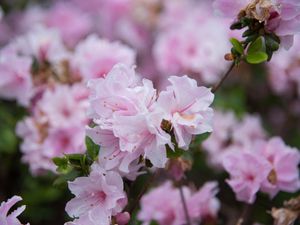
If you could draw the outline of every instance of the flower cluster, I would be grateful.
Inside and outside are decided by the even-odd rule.
[[[236,118],[233,112],[224,112],[216,111],[214,116],[213,123],[213,131],[209,138],[202,143],[203,150],[208,154],[208,159],[210,164],[214,167],[219,169],[222,168],[222,165],[224,158],[230,151],[247,147],[257,140],[265,140],[267,135],[266,134],[262,127],[260,119],[258,116],[248,115],[244,116],[240,121]]]
[[[248,148],[240,149],[231,152],[224,158],[223,165],[225,169],[230,175],[228,182],[236,194],[238,200],[253,203],[256,197],[256,192],[261,191],[267,193],[273,198],[279,191],[292,192],[299,190],[300,186],[300,182],[298,170],[298,166],[300,162],[300,155],[299,150],[285,145],[281,138],[275,137],[267,141],[255,141],[252,146],[248,146]]]
[[[230,33],[226,21],[220,19],[212,16],[212,11],[208,4],[204,3],[196,3],[181,1],[174,2],[166,2],[166,9],[162,15],[160,20],[161,26],[154,45],[154,56],[158,69],[165,74],[178,74],[186,73],[193,74],[204,83],[209,84],[217,82],[221,73],[227,68],[227,63],[223,58],[230,48],[230,45],[228,41]],[[215,48],[215,43],[218,43],[218,49]]]
[[[141,210],[138,215],[138,218],[142,221],[144,225],[149,224],[154,221],[161,225],[179,225],[183,224],[187,221],[183,212],[184,211],[180,195],[179,189],[173,187],[170,182],[167,182],[162,185],[153,189],[148,193],[143,196],[141,200]],[[218,190],[216,182],[207,182],[197,191],[193,191],[187,187],[183,187],[183,193],[186,200],[187,208],[189,216],[192,221],[192,224],[199,224],[207,219],[216,218],[220,205],[219,201],[216,197]],[[163,205],[165,207],[160,207]]]
[[[18,218],[17,217],[25,210],[25,206],[22,206],[13,211],[9,214],[10,209],[18,202],[22,200],[22,198],[18,196],[13,196],[13,197],[9,199],[5,202],[2,202],[0,206],[0,224],[5,225],[22,225]],[[29,225],[29,224],[30,223],[26,224]]]
[[[126,173],[130,172],[130,164],[141,157],[150,160],[155,167],[164,167],[167,159],[166,147],[176,150],[175,148],[188,149],[190,143],[193,135],[200,134],[213,131],[210,122],[212,118],[213,112],[210,106],[213,100],[214,96],[207,87],[198,87],[196,81],[186,76],[180,77],[173,76],[169,78],[170,85],[157,96],[157,92],[153,87],[152,82],[146,79],[140,80],[135,73],[134,69],[122,64],[118,64],[109,72],[105,78],[90,80],[88,85],[91,91],[89,116],[93,119],[95,126],[87,129],[87,135],[91,137],[95,143],[103,147],[99,157],[106,160],[109,167],[116,167]],[[176,141],[172,141],[173,136]]]
[[[52,158],[56,157],[60,157],[64,154],[77,153],[82,153],[85,151],[84,142],[85,132],[84,128],[88,121],[86,117],[86,110],[88,105],[87,96],[88,93],[85,87],[79,84],[72,86],[62,85],[58,85],[51,89],[46,90],[36,104],[34,108],[31,116],[27,117],[17,125],[17,134],[24,140],[21,146],[21,150],[23,154],[23,161],[29,164],[32,174],[38,174],[46,170],[55,171],[55,166],[52,161]]]

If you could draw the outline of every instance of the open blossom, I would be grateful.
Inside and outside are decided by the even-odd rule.
[[[96,79],[89,82],[91,90],[90,102],[91,106],[89,112],[94,121],[98,126],[90,129],[87,134],[93,139],[95,143],[105,146],[108,141],[114,140],[115,144],[108,146],[108,152],[112,152],[112,159],[118,156],[127,160],[120,164],[123,171],[128,173],[129,164],[141,155],[148,158],[156,166],[163,167],[167,159],[166,156],[165,144],[170,144],[170,136],[160,128],[164,113],[153,109],[156,97],[156,91],[153,87],[152,81],[146,80],[139,82],[134,70],[124,65],[120,64],[112,69],[105,78]],[[107,136],[100,136],[106,129]]]
[[[58,2],[51,8],[47,11],[44,20],[44,24],[48,27],[52,27],[58,29],[63,39],[65,44],[70,47],[74,47],[76,43],[86,36],[90,32],[92,27],[92,23],[91,19],[87,13],[85,13],[73,4],[64,2]]]
[[[256,198],[256,194],[260,189],[262,184],[271,171],[271,166],[266,159],[262,157],[254,152],[249,151],[245,150],[240,151],[236,150],[225,156],[223,163],[224,168],[230,175],[230,180],[226,180],[235,193],[238,200],[250,203],[254,202]]]
[[[30,72],[31,70],[32,59],[30,57],[26,57],[18,56],[12,48],[8,47],[1,50],[0,55],[0,72],[1,76],[0,81],[0,94],[1,98],[13,100],[17,100],[19,104],[24,106],[28,106],[32,93],[32,81]]]
[[[95,35],[89,35],[86,39],[79,43],[75,50],[74,56],[71,59],[71,64],[75,74],[76,72],[86,80],[93,78],[105,77],[115,64],[122,63],[131,66],[135,63],[135,52],[130,48],[120,43],[116,42],[110,42],[104,39],[101,39]]]
[[[223,162],[224,168],[230,175],[230,179],[227,181],[235,193],[238,200],[250,203],[253,203],[256,197],[256,192],[261,191],[267,193],[273,198],[279,191],[284,191],[293,193],[300,189],[300,181],[298,171],[298,166],[300,162],[300,153],[296,148],[292,148],[285,145],[281,138],[275,137],[267,141],[265,140],[256,140],[252,146],[245,149],[240,149],[236,148],[236,150],[231,152],[224,157]]]
[[[208,88],[198,86],[196,81],[187,77],[188,76],[178,77],[173,76],[169,78],[170,86],[167,86],[166,91],[162,91],[159,96],[157,101],[160,108],[166,113],[165,120],[170,121],[174,130],[175,136],[179,147],[187,149],[191,141],[192,136],[198,134],[202,134],[206,132],[211,132],[212,130],[211,122],[212,122],[213,111],[210,107],[213,101],[214,96]]]
[[[138,219],[142,221],[145,225],[150,223],[153,220],[157,221],[159,225],[180,225],[185,223],[186,221],[181,199],[179,189],[174,188],[170,182],[167,182],[162,185],[152,190],[148,193],[143,196],[141,200],[141,210],[138,215]],[[216,217],[218,211],[220,207],[220,204],[218,200],[215,196],[217,193],[217,183],[213,182],[208,182],[196,192],[194,192],[187,187],[183,187],[183,193],[185,197],[188,211],[191,220],[193,225],[196,224],[208,217],[212,218]]]
[[[200,134],[211,131],[210,121],[213,113],[211,108],[209,107],[213,100],[213,95],[210,90],[204,87],[198,87],[196,81],[187,77],[170,77],[171,85],[167,87],[166,91],[161,92],[157,99],[157,91],[154,89],[151,81],[145,79],[139,80],[134,70],[125,65],[118,64],[108,73],[106,77],[89,81],[89,86],[91,90],[89,115],[97,126],[87,129],[87,135],[91,137],[97,144],[105,146],[106,152],[100,153],[100,159],[102,153],[109,160],[109,164],[116,166],[119,162],[119,168],[124,172],[129,172],[130,164],[141,156],[148,158],[155,167],[164,167],[167,160],[165,145],[168,145],[173,148],[170,135],[161,127],[162,121],[169,121],[172,125],[179,147],[187,148],[191,141],[193,135]]]
[[[60,157],[64,154],[77,153],[85,152],[84,146],[85,126],[88,122],[85,113],[87,106],[87,95],[83,95],[79,93],[80,90],[77,85],[71,87],[58,85],[52,90],[46,90],[42,98],[38,100],[31,116],[18,123],[16,133],[24,140],[20,147],[23,154],[22,160],[29,164],[31,172],[34,174],[38,174],[46,170],[55,171],[55,166],[52,161],[52,157]]]
[[[196,75],[200,80],[206,84],[212,84],[219,80],[219,76],[227,68],[227,63],[223,58],[224,54],[229,51],[230,46],[227,40],[229,37],[229,31],[226,29],[227,25],[223,20],[213,17],[210,8],[204,4],[200,5],[186,4],[185,1],[178,1],[182,4],[177,4],[170,0],[169,4],[174,6],[165,11],[161,18],[162,27],[157,36],[153,50],[154,56],[158,69],[164,74],[170,74],[179,75],[185,73],[191,73]],[[215,43],[218,43],[218,48],[215,48]],[[227,39],[223,37],[228,37]]]
[[[300,32],[300,4],[298,0],[232,0],[214,0],[214,6],[218,13],[232,18],[236,17],[237,18],[240,13],[250,18],[253,18],[265,23],[267,30],[273,32],[280,36],[284,46],[288,49],[292,44],[294,35]]]
[[[17,217],[24,211],[26,207],[24,206],[22,206],[11,212],[10,214],[8,213],[13,206],[14,205],[18,202],[22,200],[22,198],[18,196],[13,196],[13,197],[9,199],[5,202],[2,202],[0,206],[0,224],[3,225],[22,225],[22,224]],[[30,223],[26,224],[29,225],[29,224]]]
[[[257,150],[259,154],[266,158],[272,167],[272,171],[268,177],[262,185],[262,191],[268,193],[272,198],[280,191],[290,192],[292,193],[298,191],[300,188],[300,182],[299,175],[298,166],[300,162],[300,154],[298,149],[289,147],[283,142],[281,138],[276,137],[271,139],[267,142],[262,142],[258,143]]]
[[[66,223],[71,225],[111,225],[111,217],[116,215],[123,210],[127,202],[127,198],[125,193],[123,190],[123,182],[121,177],[118,173],[111,171],[105,171],[98,166],[93,166],[90,175],[87,177],[79,177],[69,183],[69,188],[75,197],[68,202],[66,206],[66,210],[70,217],[75,218],[73,222]]]
[[[58,31],[52,28],[47,28],[41,25],[36,25],[24,35],[20,36],[10,44],[15,46],[19,54],[33,57],[40,62],[46,61],[50,63],[56,64],[64,60],[68,60],[69,53],[63,44],[61,37]]]
[[[267,136],[263,128],[259,117],[254,115],[246,115],[239,121],[232,112],[221,112],[217,111],[214,116],[213,123],[213,131],[209,138],[202,143],[203,148],[208,154],[209,163],[213,166],[219,169],[222,168],[223,160],[226,154],[236,149],[252,148],[251,147],[254,141],[259,140],[265,140],[266,136]]]

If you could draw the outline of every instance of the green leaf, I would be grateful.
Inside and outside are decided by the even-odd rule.
[[[236,39],[235,38],[231,38],[230,41],[233,46],[233,47],[236,51],[242,55],[244,51],[242,44]]]
[[[196,135],[190,147],[197,147],[210,136],[211,133],[207,132],[206,133],[198,135]]]
[[[173,148],[175,149],[173,150],[167,145],[166,144],[167,153],[167,157],[170,158],[177,158],[183,155],[185,151],[177,147]]]
[[[52,160],[57,167],[57,172],[62,173],[64,174],[69,172],[71,169],[71,168],[69,164],[68,159],[65,157],[61,158],[57,157],[53,158]]]
[[[86,135],[85,141],[87,152],[88,158],[89,156],[91,160],[94,161],[97,159],[99,153],[100,147],[101,146],[99,146],[93,142],[91,138],[87,136]]]
[[[263,44],[263,40],[262,37],[257,38],[254,42],[253,41],[250,45],[247,50],[247,51],[248,54],[252,54],[258,52],[262,52],[264,51],[263,46],[264,48]]]
[[[246,57],[246,61],[251,64],[258,64],[264,62],[268,60],[268,56],[265,52],[259,51],[261,52],[255,52],[247,55]]]

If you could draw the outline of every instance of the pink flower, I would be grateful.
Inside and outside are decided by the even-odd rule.
[[[98,38],[96,35],[90,35],[76,47],[74,55],[71,60],[71,64],[74,71],[79,73],[85,80],[92,78],[97,78],[106,76],[115,64],[122,63],[131,66],[135,63],[135,52],[128,47],[117,42],[110,42],[106,40]]]
[[[300,162],[300,154],[298,149],[289,147],[285,145],[281,138],[276,137],[271,139],[267,142],[258,143],[258,150],[257,154],[260,154],[267,159],[272,167],[272,171],[268,177],[265,181],[262,186],[262,191],[268,193],[272,198],[280,191],[284,191],[293,193],[300,189],[300,182],[299,175],[298,166]]]
[[[191,141],[193,135],[206,133],[212,131],[211,121],[212,122],[213,111],[210,107],[213,101],[214,96],[208,88],[197,86],[196,81],[186,76],[180,77],[173,76],[169,78],[171,85],[166,88],[167,90],[160,93],[157,101],[158,105],[167,115],[163,119],[170,121],[172,125],[178,145],[181,148],[187,149]]]
[[[220,208],[220,203],[218,199],[217,200],[216,195],[218,192],[218,186],[217,182],[206,182],[198,191],[194,193],[188,201],[188,205],[189,213],[190,214],[192,218],[204,218],[211,217],[215,218]]]
[[[97,166],[92,168],[92,171],[88,177],[80,177],[69,183],[69,188],[75,197],[67,203],[66,208],[67,213],[72,217],[77,218],[72,222],[66,224],[87,225],[109,225],[110,223],[111,216],[117,215],[123,208],[126,205],[127,199],[126,195],[123,190],[123,182],[121,177],[118,173],[110,171],[111,172],[107,172]]]
[[[32,62],[31,58],[18,56],[14,51],[14,50],[9,47],[3,49],[0,53],[0,71],[1,75],[0,84],[0,97],[5,99],[16,100],[20,105],[27,106],[29,105],[30,100],[32,93],[32,81],[30,71],[31,73],[31,68]]]
[[[36,175],[44,172],[47,170],[55,171],[55,166],[52,161],[52,157],[60,157],[67,153],[83,153],[85,150],[84,145],[85,127],[89,121],[85,115],[88,103],[85,91],[77,85],[70,86],[58,85],[52,90],[50,89],[45,91],[43,96],[38,100],[32,112],[32,115],[19,122],[16,129],[17,135],[23,139],[23,143],[21,145],[21,150],[23,154],[22,161],[29,164],[31,172]]]
[[[246,115],[241,121],[240,123],[236,124],[233,134],[233,140],[236,144],[247,147],[251,145],[252,145],[253,141],[256,140],[262,140],[266,138],[266,133],[263,128],[259,117],[254,115]]]
[[[140,203],[141,205],[141,210],[138,215],[138,219],[144,222],[143,225],[147,225],[153,220],[157,221],[160,224],[169,225],[173,225],[176,219],[176,210],[179,206],[180,202],[179,190],[173,189],[171,182],[166,182],[166,183],[152,190],[148,193],[143,196]],[[162,206],[163,203],[163,208]]]
[[[77,124],[87,124],[86,110],[88,106],[87,97],[86,93],[82,100],[77,96],[79,91],[85,91],[78,88],[85,89],[85,87],[83,87],[79,84],[80,85],[75,85],[71,87],[66,85],[57,85],[53,89],[48,89],[44,92],[43,96],[37,104],[37,108],[36,111],[41,111],[42,113],[41,118],[45,117],[45,119],[50,126],[56,127],[60,127],[71,126]]]
[[[245,115],[239,122],[232,112],[217,112],[214,117],[213,126],[213,130],[214,130],[207,140],[202,143],[204,150],[208,153],[209,161],[212,165],[218,169],[222,169],[223,160],[226,155],[232,151],[237,150],[241,151],[246,148],[251,149],[254,141],[261,140],[265,140],[266,134],[262,127],[259,116]]]
[[[118,155],[118,162],[122,158],[126,159],[127,164],[121,163],[120,168],[123,172],[129,172],[128,167],[131,162],[135,160],[141,155],[151,160],[152,164],[158,167],[163,167],[167,161],[166,154],[165,145],[170,143],[170,136],[160,128],[164,113],[155,108],[156,91],[153,87],[152,82],[144,79],[142,82],[138,82],[137,76],[133,70],[124,65],[119,64],[113,67],[106,77],[88,82],[91,89],[90,104],[91,102],[90,114],[94,121],[101,129],[96,128],[89,130],[88,135],[97,143],[105,145],[107,141],[99,135],[107,130],[110,135],[106,136],[110,142],[112,133],[115,138],[115,144],[109,146],[108,154]],[[129,154],[127,158],[123,153]]]
[[[235,130],[235,127],[238,122],[233,112],[220,112],[216,111],[214,114],[213,123],[213,131],[208,138],[202,143],[203,149],[207,152],[208,156],[209,163],[213,166],[219,169],[222,165],[223,159],[227,152],[229,152],[232,148],[233,143],[232,137]]]
[[[149,224],[153,219],[159,223],[157,224],[168,225],[181,225],[186,223],[186,220],[182,203],[180,195],[179,189],[172,186],[171,182],[167,182],[162,185],[153,189],[148,193],[143,196],[140,203],[141,205],[141,210],[138,215],[138,219],[142,221],[144,225]],[[183,187],[183,193],[186,200],[187,207],[189,215],[193,225],[199,224],[203,219],[216,217],[218,211],[220,207],[220,204],[218,200],[215,196],[217,193],[217,182],[208,182],[196,192],[193,192],[189,187]]]
[[[236,197],[239,201],[243,201],[252,204],[255,200],[256,194],[260,189],[262,184],[271,171],[272,168],[267,160],[255,152],[244,150],[234,151],[229,154],[224,158],[223,165],[225,169],[230,175],[230,179],[226,180],[235,193]]]
[[[229,37],[229,33],[226,28],[228,24],[223,21],[212,16],[211,9],[205,4],[188,4],[181,0],[181,4],[170,2],[170,5],[175,4],[171,7],[167,7],[167,10],[163,13],[161,22],[163,27],[158,34],[153,49],[154,56],[158,69],[164,74],[170,74],[179,75],[184,73],[193,74],[206,84],[212,84],[219,80],[219,76],[227,67],[227,63],[223,58],[226,52],[229,52],[230,46],[225,37]],[[218,43],[218,49],[215,48],[215,43]]]
[[[56,64],[64,60],[68,60],[69,53],[66,49],[58,32],[54,29],[46,28],[40,25],[36,25],[28,32],[24,36],[19,36],[15,41],[10,44],[16,46],[18,52],[22,55],[34,57],[39,61],[44,62],[42,61],[47,61],[53,64]]]
[[[22,200],[22,198],[18,196],[13,196],[13,197],[9,199],[5,202],[2,202],[0,206],[0,224],[3,225],[22,225],[20,221],[19,221],[17,217],[24,211],[26,207],[24,206],[22,206],[13,211],[9,214],[8,213],[12,207],[13,205]],[[29,224],[30,223],[26,224],[29,225]]]
[[[46,26],[51,27],[57,28],[61,34],[64,41],[69,47],[74,47],[77,42],[83,38],[90,32],[92,27],[92,22],[90,16],[79,9],[79,8],[72,4],[63,2],[59,2],[55,4],[54,3],[53,7],[48,10],[45,17],[45,22]]]
[[[300,44],[300,38],[297,36],[295,36],[294,45],[289,51],[285,51],[281,49],[273,56],[271,61],[267,64],[269,72],[269,79],[271,87],[277,94],[284,95],[292,95],[296,89],[299,96],[300,94],[300,80],[299,76],[300,72],[300,64],[299,62],[300,58],[299,54]]]

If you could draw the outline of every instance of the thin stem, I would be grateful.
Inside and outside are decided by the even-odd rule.
[[[215,93],[221,86],[230,74],[233,69],[235,65],[235,62],[233,62],[225,74],[219,82],[219,83],[212,88],[212,93]]]
[[[191,225],[191,222],[187,207],[186,201],[184,195],[182,186],[179,186],[180,195],[184,211],[186,219],[187,224],[185,225]]]

